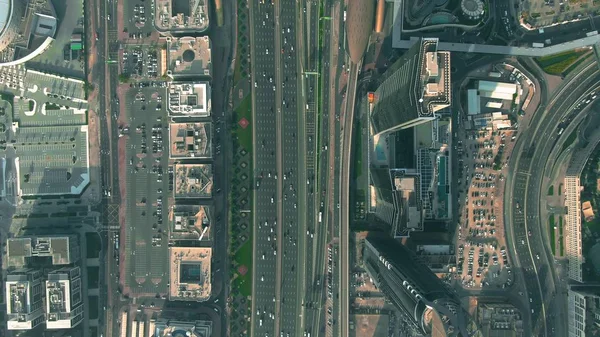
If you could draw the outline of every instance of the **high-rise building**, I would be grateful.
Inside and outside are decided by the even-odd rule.
[[[363,256],[364,266],[376,285],[393,304],[409,318],[416,328],[420,329],[423,333],[438,336],[470,336],[471,322],[469,316],[461,307],[457,298],[439,278],[424,266],[418,263],[415,255],[397,241],[388,237],[369,236],[365,241]]]
[[[387,70],[382,77],[379,85],[374,94],[373,107],[371,115],[371,124],[375,135],[412,127],[435,119],[435,112],[451,105],[450,53],[437,50],[438,38],[422,38],[419,43],[416,43]]]
[[[586,337],[586,332],[589,332],[591,327],[600,326],[600,284],[579,284],[569,286],[568,295],[568,337]]]
[[[43,293],[42,275],[41,271],[32,269],[20,269],[11,272],[7,275],[5,284],[7,317],[6,318],[8,330],[31,330],[44,322],[43,298],[44,292]]]
[[[23,268],[30,260],[35,259],[45,258],[51,260],[51,265],[67,265],[77,262],[80,258],[80,252],[79,241],[76,235],[66,235],[30,237],[11,238],[7,240],[7,255],[8,267]]]
[[[420,178],[418,174],[411,173],[403,169],[395,169],[391,170],[383,168],[370,169],[372,184],[375,189],[376,201],[375,214],[378,218],[391,226],[391,235],[396,238],[408,237],[412,231],[423,231],[423,210],[421,205],[420,192]]]
[[[82,293],[81,272],[79,267],[63,267],[63,268],[50,272],[46,284],[46,319],[47,329],[69,329],[79,324],[83,319],[84,313]]]

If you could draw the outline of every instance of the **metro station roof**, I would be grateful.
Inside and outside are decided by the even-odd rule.
[[[10,16],[12,4],[12,0],[0,0],[0,36],[8,23]]]
[[[349,52],[352,62],[356,64],[361,60],[368,43],[371,34],[373,30],[373,25],[375,10],[375,0],[354,0],[349,2],[347,12],[347,17],[346,21],[347,25],[347,33]]]

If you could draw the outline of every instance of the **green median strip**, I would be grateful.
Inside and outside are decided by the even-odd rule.
[[[558,227],[559,233],[559,237],[560,255],[561,257],[564,256],[564,246],[563,227],[563,217],[561,216],[559,216],[559,229]]]
[[[549,222],[548,220],[549,225],[549,229],[551,245],[552,254],[556,256],[556,233],[554,215],[552,214],[550,215],[549,216]]]

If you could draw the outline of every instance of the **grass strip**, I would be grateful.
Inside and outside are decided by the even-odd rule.
[[[556,235],[555,224],[554,215],[552,214],[550,215],[549,216],[549,231],[550,235],[551,245],[552,254],[555,255],[556,255],[556,251],[555,253],[556,247]]]

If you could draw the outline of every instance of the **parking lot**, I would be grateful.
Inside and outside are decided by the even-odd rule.
[[[158,55],[157,48],[153,46],[136,46],[134,47],[129,47],[125,49],[120,53],[121,71],[124,76],[129,76],[132,78],[137,80],[142,79],[150,79],[158,77]]]
[[[504,178],[500,172],[507,158],[504,154],[507,147],[512,147],[515,137],[514,131],[494,131],[488,130],[470,131],[460,130],[459,139],[456,149],[459,157],[459,176],[458,180],[459,200],[459,212],[460,220],[458,233],[457,254],[457,276],[464,287],[472,287],[493,286],[506,287],[512,283],[504,236],[502,193],[502,186]]]
[[[173,203],[171,189],[168,176],[168,146],[166,142],[168,127],[165,106],[156,109],[158,96],[165,97],[165,89],[148,87],[150,88],[131,88],[126,95],[126,101],[129,124],[122,126],[121,132],[127,135],[126,169],[128,198],[127,202],[126,237],[124,243],[126,256],[134,255],[132,259],[128,259],[125,272],[126,284],[134,294],[147,294],[166,293],[169,278],[166,274],[168,261],[167,252],[167,239],[169,223],[167,219],[168,209]]]
[[[124,7],[124,24],[130,39],[139,39],[147,37],[154,31],[154,27],[152,21],[154,18],[154,1],[133,0],[127,1]]]
[[[577,1],[555,0],[527,0],[522,3],[522,9],[526,12],[529,19],[527,21],[535,27],[542,27],[561,22],[577,19],[586,19],[590,13],[596,13],[600,8],[600,4],[596,1]]]

